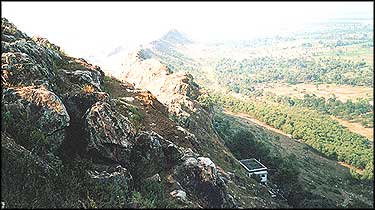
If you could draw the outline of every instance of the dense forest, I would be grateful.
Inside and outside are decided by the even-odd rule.
[[[369,103],[370,101],[369,99],[365,99],[359,98],[354,102],[350,99],[345,102],[340,101],[335,97],[331,97],[326,100],[324,97],[319,97],[314,94],[305,94],[303,99],[294,98],[289,96],[268,96],[267,98],[268,100],[283,104],[289,106],[296,106],[305,107],[309,108],[314,109],[323,113],[335,116],[345,120],[354,120],[361,123],[365,127],[373,127],[373,106]]]
[[[229,96],[225,96],[218,94],[213,94],[209,97],[201,99],[202,103],[207,104],[220,104],[231,111],[245,113],[250,115],[276,128],[280,129],[286,133],[291,134],[294,139],[301,139],[307,144],[322,154],[330,158],[347,163],[363,170],[363,174],[357,174],[353,171],[354,176],[359,176],[363,179],[373,179],[373,147],[368,139],[358,134],[353,133],[333,120],[329,116],[319,112],[302,107],[294,106],[288,106],[280,104],[276,105],[273,103],[262,102],[258,101],[242,100]]]

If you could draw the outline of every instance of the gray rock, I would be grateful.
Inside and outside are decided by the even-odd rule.
[[[146,181],[157,182],[161,182],[161,178],[158,172],[157,174],[156,174],[152,176],[147,178]]]
[[[64,134],[63,129],[69,126],[70,118],[63,103],[62,102],[59,97],[52,92],[48,90],[43,86],[26,86],[28,87],[10,88],[3,88],[3,96],[4,112],[10,113],[13,123],[26,123],[26,126],[34,126],[47,136],[48,141],[52,141],[49,143],[51,152],[56,152],[64,139]]]
[[[102,77],[100,72],[98,71],[80,70],[61,70],[63,71],[70,77],[74,78],[74,79],[80,83],[86,84],[90,84],[97,88],[100,92],[101,91],[101,87],[100,86],[102,83]]]
[[[60,47],[50,42],[49,41],[48,39],[38,36],[34,36],[33,35],[32,40],[35,42],[39,45],[42,46],[46,47],[46,48],[54,50],[55,52],[59,52],[61,49]]]
[[[186,201],[187,200],[186,197],[186,192],[182,190],[172,190],[174,191],[170,192],[170,195],[173,197],[178,199],[182,201]]]
[[[131,156],[132,170],[132,174],[134,174],[138,180],[144,179],[158,173],[162,170],[165,163],[165,157],[161,143],[165,139],[154,131],[150,131],[144,132],[142,131],[136,136],[134,145]]]
[[[2,54],[2,81],[5,87],[13,87],[33,85],[38,85],[45,84],[49,90],[53,90],[55,86],[56,75],[52,69],[52,64],[42,64],[38,62],[32,57],[28,54],[21,52],[7,52]]]
[[[92,170],[88,171],[89,176],[93,179],[97,181],[94,182],[101,184],[106,184],[110,183],[119,185],[126,188],[126,189],[130,189],[132,185],[132,179],[133,179],[131,175],[127,169],[119,165],[115,166],[111,166],[101,167],[100,171],[95,170],[91,171]]]
[[[15,87],[35,85],[39,85],[44,84],[47,89],[55,91],[57,90],[56,84],[59,79],[56,73],[56,64],[62,61],[59,51],[53,48],[48,48],[46,44],[41,43],[41,38],[35,41],[17,29],[14,25],[4,18],[2,18],[2,30],[4,34],[2,36],[2,82],[5,87]]]
[[[126,164],[129,163],[129,157],[131,149],[133,145],[135,131],[132,125],[128,119],[119,113],[114,110],[108,103],[99,101],[92,106],[87,112],[84,117],[85,121],[85,128],[88,134],[88,143],[87,150],[95,150],[102,157],[104,157],[120,163]]]
[[[13,39],[30,39],[26,34],[18,30],[16,26],[12,23],[10,23],[7,19],[2,17],[1,28],[2,26],[2,35],[5,35],[10,36],[15,38]],[[2,39],[3,41],[3,36]]]
[[[184,157],[184,162],[176,168],[175,173],[175,178],[182,186],[185,189],[191,194],[197,196],[197,200],[202,201],[201,205],[205,208],[232,208],[236,206],[233,199],[231,197],[227,192],[227,188],[222,180],[218,174],[217,169],[215,165],[209,158],[205,157],[196,157],[188,155]]]

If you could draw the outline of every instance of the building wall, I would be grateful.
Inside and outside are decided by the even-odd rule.
[[[249,176],[252,174],[254,174],[258,176],[261,180],[261,182],[267,182],[268,174],[269,173],[265,170],[266,171],[261,171],[250,173],[249,172]]]

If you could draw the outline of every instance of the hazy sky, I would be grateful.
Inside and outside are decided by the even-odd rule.
[[[21,30],[30,36],[40,35],[61,46],[65,51],[74,56],[81,56],[96,52],[102,49],[109,49],[122,44],[137,44],[151,41],[160,37],[170,29],[175,28],[190,35],[193,39],[200,40],[243,39],[250,38],[256,35],[278,33],[280,29],[291,30],[306,22],[343,17],[373,18],[373,2],[6,2],[2,2],[2,17],[6,17]]]

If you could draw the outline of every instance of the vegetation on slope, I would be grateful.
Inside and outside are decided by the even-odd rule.
[[[268,100],[283,104],[289,106],[296,106],[305,107],[309,108],[314,109],[323,113],[335,116],[345,120],[351,120],[360,121],[364,127],[373,127],[373,106],[369,103],[370,99],[357,99],[356,101],[348,100],[345,102],[339,101],[336,97],[332,97],[326,100],[324,97],[318,97],[314,94],[305,94],[303,99],[300,99],[287,96],[279,96],[267,97]]]
[[[225,144],[235,156],[239,160],[243,159],[254,158],[259,159],[270,168],[278,170],[270,171],[272,181],[282,188],[289,205],[296,207],[301,206],[302,204],[301,196],[303,196],[301,183],[294,181],[298,179],[299,171],[295,164],[295,156],[291,155],[283,157],[279,154],[270,151],[269,147],[265,144],[263,139],[256,138],[253,134],[247,130],[237,127],[229,120],[220,115],[216,115],[214,121],[215,127],[221,137],[225,142]]]
[[[240,159],[253,157],[258,159],[269,168],[268,185],[280,190],[277,196],[281,199],[280,194],[284,195],[290,206],[297,208],[338,208],[357,207],[370,208],[373,204],[373,198],[372,194],[373,188],[373,184],[353,178],[350,173],[348,168],[340,165],[337,162],[321,156],[317,151],[305,144],[294,140],[282,134],[276,133],[253,122],[246,118],[223,113],[217,108],[214,120],[215,128],[235,156]]]

